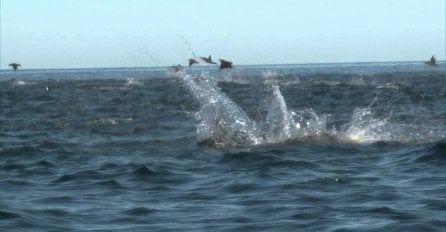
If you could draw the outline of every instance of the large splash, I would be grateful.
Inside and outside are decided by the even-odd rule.
[[[264,85],[267,92],[266,105],[266,117],[258,122],[250,118],[240,107],[218,88],[213,76],[206,74],[199,75],[187,73],[180,73],[179,77],[199,103],[200,109],[195,115],[198,122],[197,129],[197,138],[200,143],[221,147],[230,146],[246,146],[273,143],[300,141],[335,141],[341,143],[370,143],[381,141],[410,142],[415,139],[417,134],[408,135],[407,128],[389,122],[390,116],[379,118],[375,117],[372,108],[373,103],[367,107],[354,109],[350,121],[339,128],[327,128],[327,119],[329,115],[317,113],[312,109],[289,110],[277,82],[271,81],[271,73],[264,75],[265,79]]]
[[[212,77],[203,75],[195,76],[188,74],[182,77],[183,81],[200,104],[200,110],[196,113],[196,117],[199,122],[197,129],[198,140],[201,142],[206,142],[221,146],[254,145],[262,143],[261,135],[257,123],[250,119],[245,112],[222,92],[217,87]]]
[[[388,121],[389,117],[384,119],[380,118],[381,119],[374,118],[372,111],[370,106],[365,108],[355,108],[352,115],[350,122],[345,125],[343,125],[341,130],[338,134],[338,138],[345,141],[351,141],[361,143],[370,143],[380,141],[390,141],[392,137],[389,131],[390,125]]]

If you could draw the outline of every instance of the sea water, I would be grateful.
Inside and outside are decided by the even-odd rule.
[[[1,70],[0,95],[0,231],[326,231],[445,231],[446,225],[446,64],[440,62],[438,66],[429,66],[419,62],[394,63],[363,63],[236,66],[232,69],[218,71],[214,66],[193,66],[176,73],[169,68],[115,68],[105,69]]]

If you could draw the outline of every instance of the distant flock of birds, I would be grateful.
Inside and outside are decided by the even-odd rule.
[[[223,59],[219,59],[220,64],[219,66],[219,70],[229,68],[233,68],[233,63],[230,61],[225,60]],[[217,63],[213,61],[211,55],[208,56],[210,57],[200,57],[200,59],[209,64],[213,64],[217,65]],[[189,62],[188,64],[190,68],[193,64],[195,64],[200,63],[196,60],[198,59],[191,58],[187,61]],[[182,68],[181,64],[177,64],[179,65],[173,66],[171,67],[177,72],[181,71],[183,67]]]

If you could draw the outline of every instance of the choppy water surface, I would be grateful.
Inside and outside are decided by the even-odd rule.
[[[387,63],[245,66],[219,71],[213,67],[199,66],[176,73],[164,68],[0,71],[0,230],[11,231],[321,231],[445,231],[446,224],[446,65],[442,63],[435,67],[414,62],[410,63]]]

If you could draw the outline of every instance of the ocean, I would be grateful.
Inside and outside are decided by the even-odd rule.
[[[176,73],[169,67],[143,68],[39,69],[0,70],[0,231],[446,231],[446,62],[432,67],[421,62],[389,62],[385,63],[356,63],[236,66],[232,69],[219,70],[214,66],[193,66]]]

